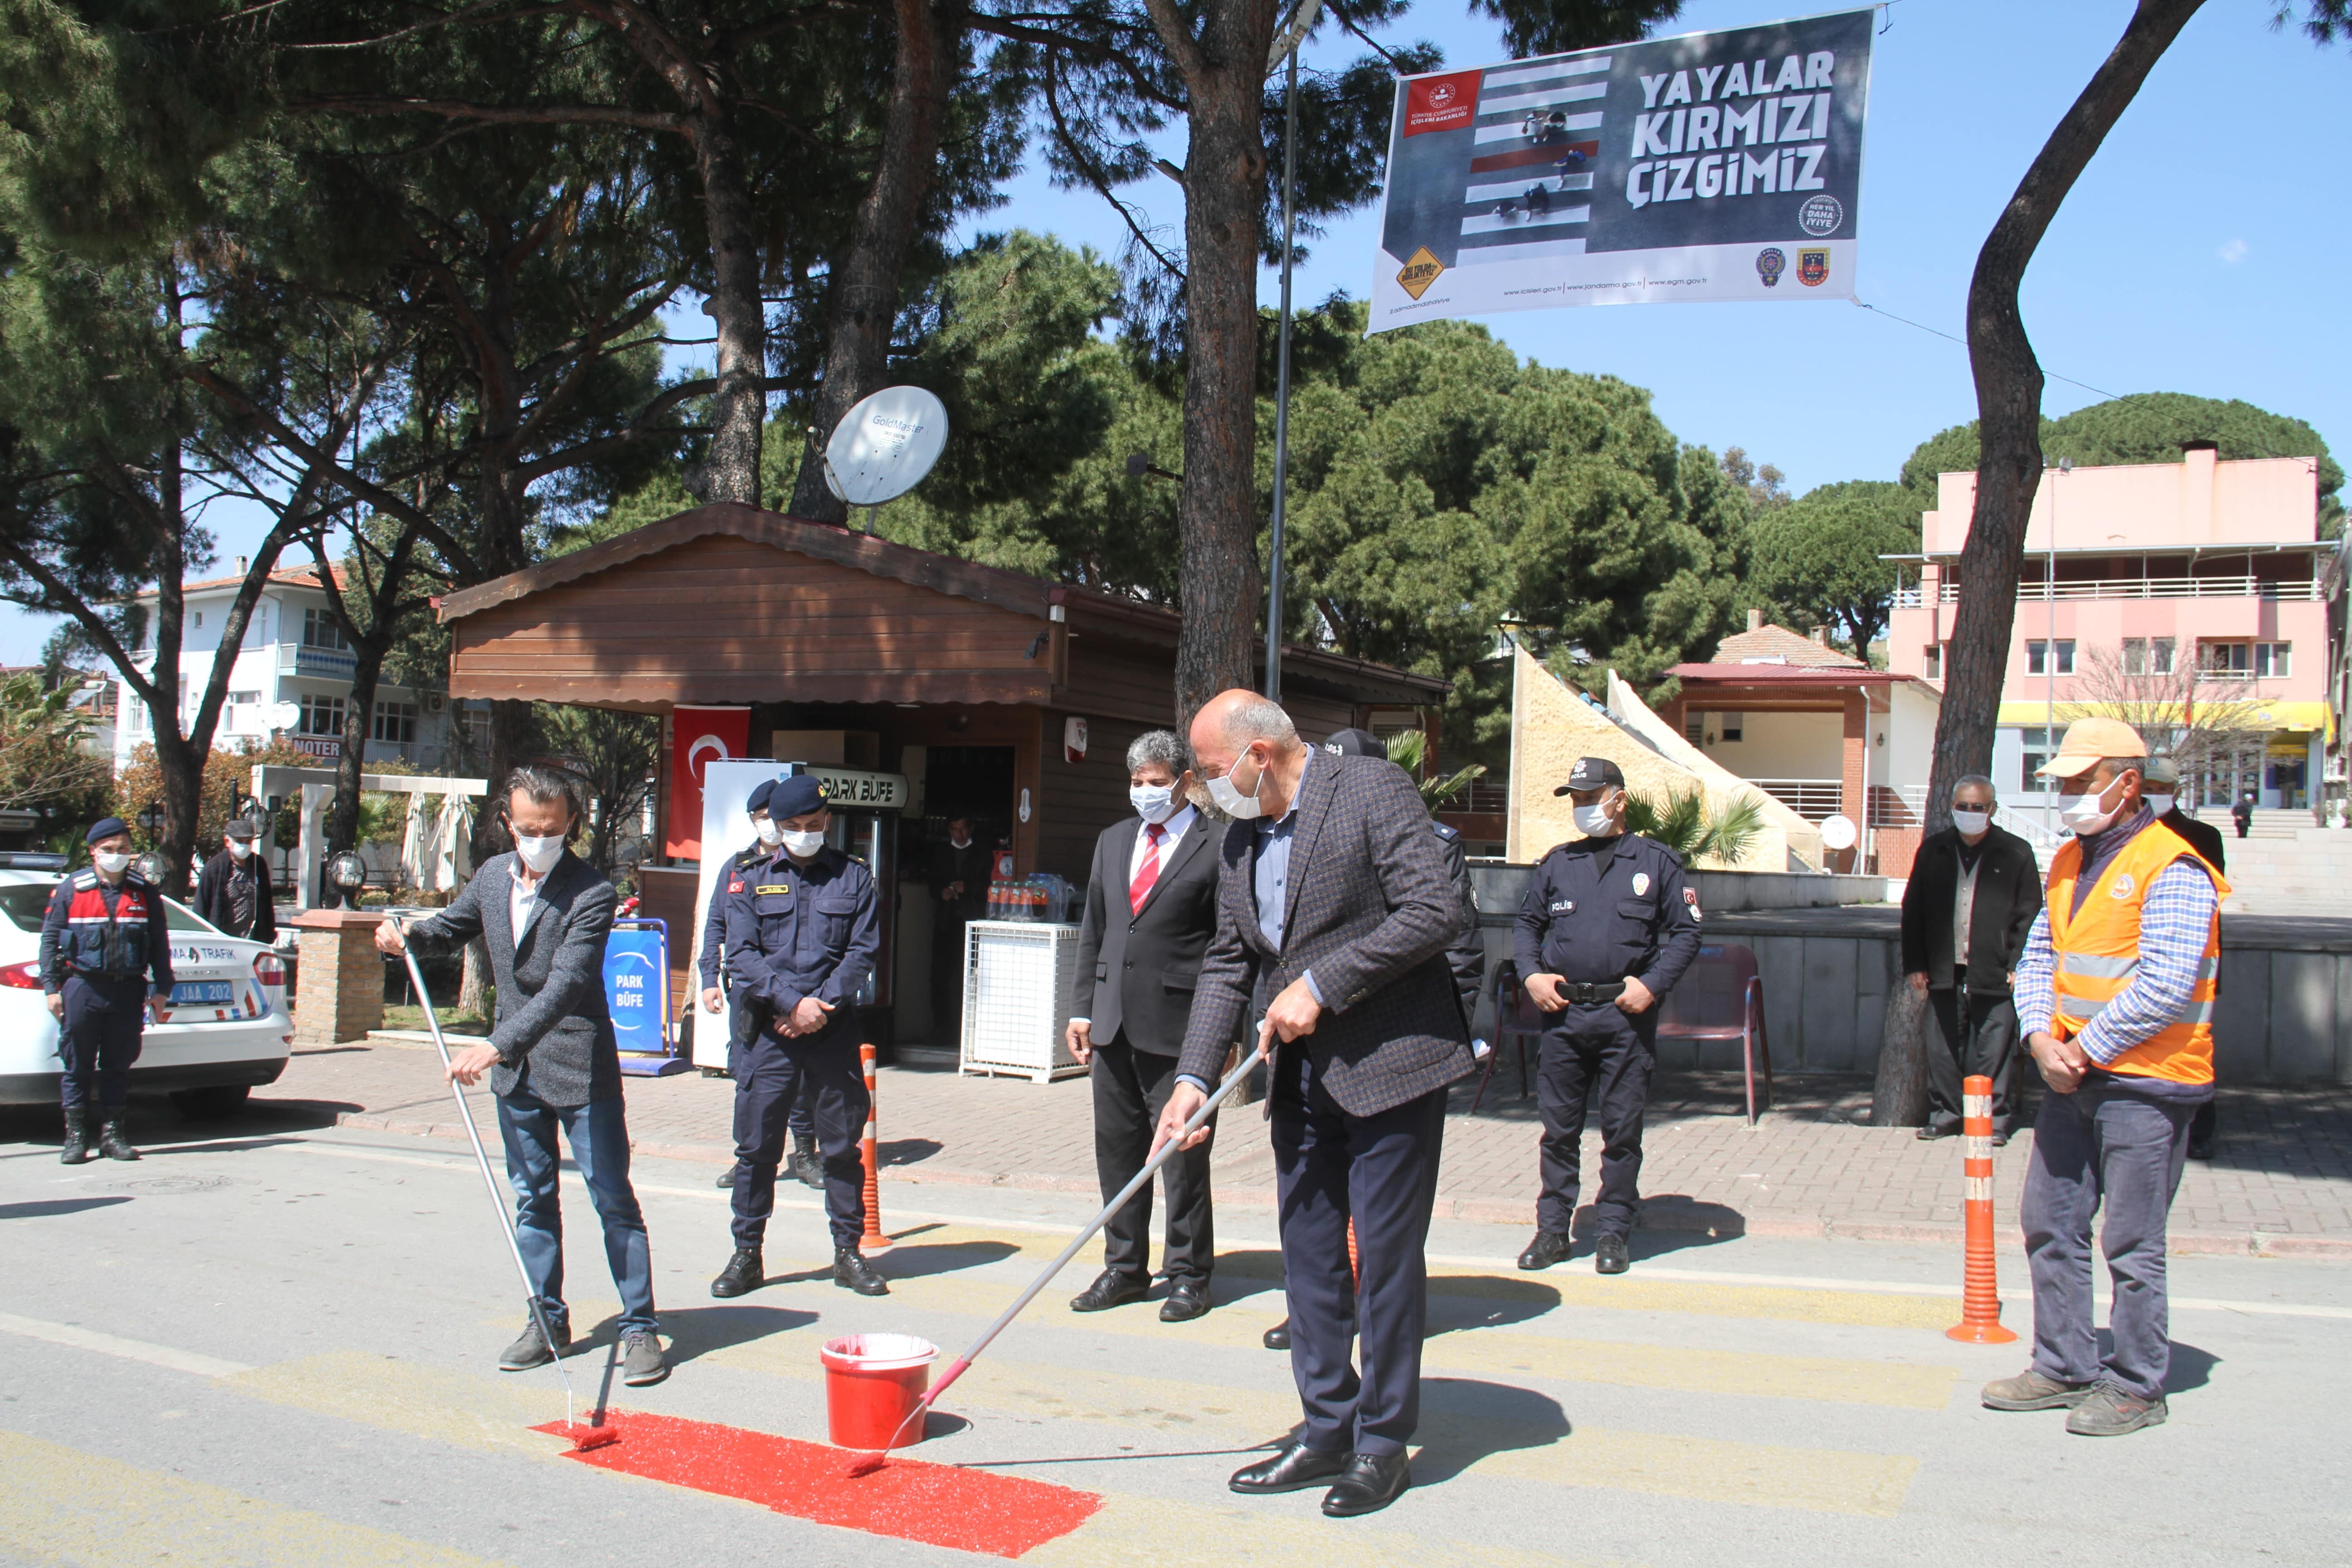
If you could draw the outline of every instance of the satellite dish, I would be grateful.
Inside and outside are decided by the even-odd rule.
[[[282,700],[269,706],[268,715],[271,727],[275,729],[291,729],[298,725],[301,717],[301,706],[298,701]]]
[[[838,423],[824,450],[826,484],[835,497],[853,505],[875,506],[908,491],[929,473],[943,449],[948,432],[948,415],[943,404],[932,393],[912,386],[894,386],[878,391],[855,405]]]
[[[1819,830],[1823,844],[1832,850],[1842,851],[1853,847],[1857,840],[1858,835],[1855,824],[1843,814],[1834,814],[1821,821]]]

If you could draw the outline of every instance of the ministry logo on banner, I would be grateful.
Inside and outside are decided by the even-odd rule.
[[[1580,305],[1714,300],[1852,298],[1855,272],[1860,174],[1874,12],[1863,10],[1400,79],[1373,289],[1371,331],[1433,319]],[[1802,289],[1778,287],[1794,270]]]

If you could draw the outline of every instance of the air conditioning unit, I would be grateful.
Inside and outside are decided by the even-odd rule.
[[[422,694],[422,703],[424,711],[427,713],[438,713],[444,710],[446,703],[446,694],[429,691]]]

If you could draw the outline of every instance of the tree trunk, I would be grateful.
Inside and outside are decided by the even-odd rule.
[[[1190,136],[1185,171],[1186,224],[1184,468],[1179,500],[1181,626],[1174,682],[1175,716],[1181,724],[1220,689],[1251,686],[1263,582],[1255,552],[1255,429],[1258,228],[1268,171],[1261,128],[1264,78],[1277,16],[1271,0],[1205,0],[1197,40],[1171,0],[1150,0],[1154,26],[1185,74]]]
[[[896,0],[898,47],[883,143],[874,176],[856,216],[850,245],[831,268],[825,361],[805,452],[789,506],[793,516],[836,523],[846,521],[847,506],[826,487],[822,458],[824,446],[844,413],[882,384],[899,296],[899,281],[906,252],[919,225],[959,64],[963,6],[952,0],[935,14],[929,0]]]
[[[1870,1125],[1883,1127],[1916,1127],[1925,1121],[1928,1102],[1927,1056],[1929,1031],[1933,1028],[1927,996],[1914,988],[1906,977],[1897,975],[1888,1001],[1874,1080]]]
[[[698,117],[693,139],[703,191],[707,227],[714,268],[714,289],[704,307],[715,323],[716,387],[712,401],[713,433],[704,467],[706,484],[702,500],[761,504],[760,452],[765,412],[765,336],[758,231],[740,150],[723,113],[707,105]]]
[[[366,643],[354,643],[352,688],[344,720],[341,753],[337,762],[335,790],[328,815],[326,848],[329,854],[356,848],[365,749],[371,731],[372,712],[386,648]]]
[[[2039,430],[2043,378],[2021,321],[2018,294],[2023,273],[2061,204],[2145,79],[2204,0],[2141,0],[2122,37],[2039,153],[1981,248],[1969,296],[1969,342],[1979,408],[1981,450],[1970,531],[1958,564],[1959,596],[1953,621],[1929,788],[1926,831],[1936,832],[1949,822],[1949,796],[1959,776],[1989,770],[2014,617],[2027,521],[2042,471]]]
[[[470,846],[471,858],[478,868],[488,857],[507,851],[512,846],[502,819],[507,802],[500,793],[509,772],[525,761],[531,748],[532,715],[529,701],[498,700],[491,702],[487,771],[488,792],[476,815]]]
[[[463,952],[460,986],[454,1006],[455,1015],[462,1017],[487,1019],[488,1009],[487,994],[488,966],[486,945],[482,939],[477,938],[466,945]]]

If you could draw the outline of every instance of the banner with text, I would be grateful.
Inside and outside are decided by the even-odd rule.
[[[1701,300],[1852,298],[1854,285],[1861,162],[1874,11],[1861,10],[1399,79],[1372,303],[1372,331],[1427,320],[1570,306]]]

